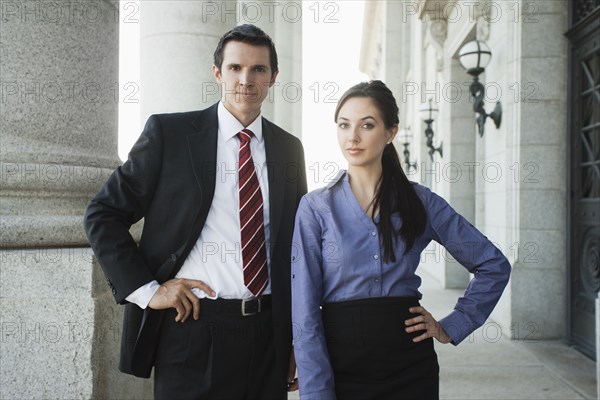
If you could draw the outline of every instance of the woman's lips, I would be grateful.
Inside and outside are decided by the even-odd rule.
[[[362,152],[363,150],[364,149],[354,148],[350,148],[346,149],[347,154],[356,155]]]

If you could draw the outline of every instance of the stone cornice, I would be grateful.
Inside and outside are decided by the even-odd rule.
[[[455,1],[452,0],[418,0],[417,5],[418,15],[421,20],[425,20],[426,17],[436,20],[445,19],[445,16],[443,11],[447,3]]]

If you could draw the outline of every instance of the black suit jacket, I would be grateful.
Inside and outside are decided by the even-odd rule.
[[[163,312],[149,309],[143,310],[124,299],[135,290],[154,279],[162,283],[174,277],[197,240],[204,226],[213,198],[217,174],[216,157],[218,129],[217,108],[216,104],[207,109],[195,112],[155,115],[150,117],[140,137],[131,150],[127,161],[113,173],[89,204],[84,220],[87,236],[117,302],[126,305],[121,343],[120,371],[142,377],[149,377],[153,365]],[[263,128],[268,172],[270,217],[272,309],[274,323],[277,366],[285,383],[291,348],[291,309],[290,266],[291,244],[296,209],[300,199],[307,191],[303,149],[300,140],[263,118]],[[143,232],[138,246],[129,232],[129,227],[144,217]]]

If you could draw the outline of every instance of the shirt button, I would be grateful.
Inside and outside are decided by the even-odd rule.
[[[371,234],[374,238],[377,234],[376,231],[372,231],[374,232],[371,232]]]
[[[374,280],[375,283],[378,283],[379,281],[378,277],[377,279],[376,277]]]
[[[377,259],[378,261],[379,257],[378,255],[374,255],[373,257],[376,261]]]

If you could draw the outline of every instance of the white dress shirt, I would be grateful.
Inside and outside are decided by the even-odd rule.
[[[255,134],[250,143],[251,152],[263,198],[263,209],[268,271],[270,276],[270,247],[268,178],[266,164],[266,156],[262,128],[262,115],[258,116],[249,126],[245,127],[220,102],[218,106],[218,128],[216,181],[214,197],[205,223],[199,238],[175,278],[184,278],[201,280],[214,290],[218,298],[236,299],[251,298],[253,294],[244,286],[243,269],[241,250],[241,233],[239,217],[238,173],[238,163],[240,142],[236,134],[246,127]],[[126,300],[136,304],[142,308],[146,308],[152,297],[161,285],[156,281],[152,281],[127,296]],[[209,297],[206,293],[198,289],[191,289],[198,298]],[[271,294],[271,283],[270,279],[263,294]]]

